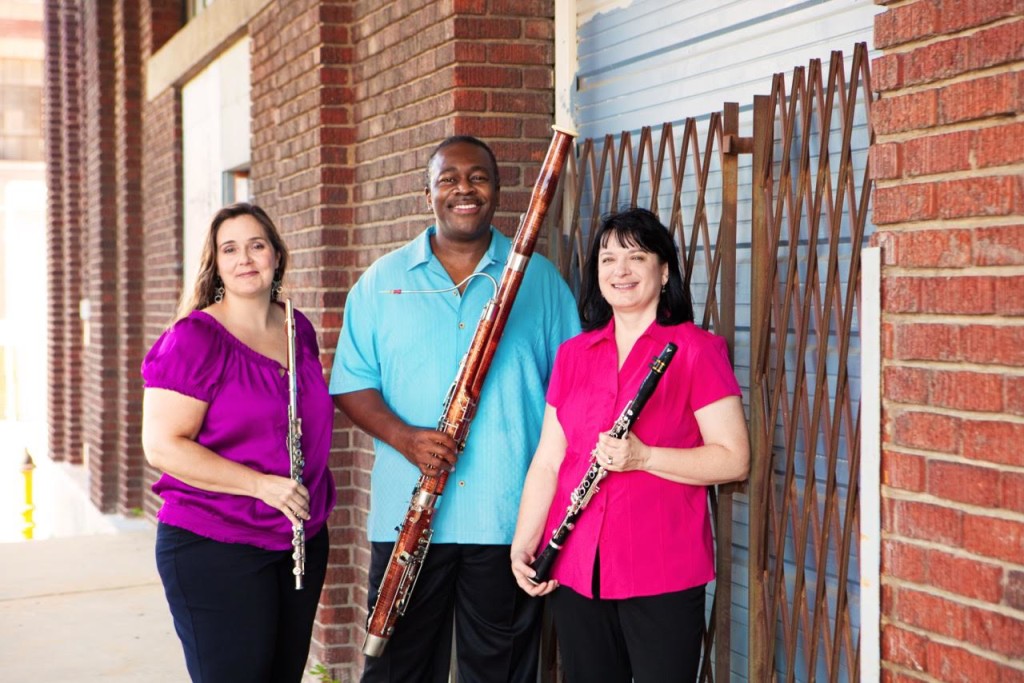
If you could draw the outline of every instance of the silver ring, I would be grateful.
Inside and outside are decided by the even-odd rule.
[[[613,464],[613,460],[612,456],[609,455],[607,459],[607,461],[609,465]]]

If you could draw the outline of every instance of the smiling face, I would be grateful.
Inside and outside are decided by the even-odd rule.
[[[226,295],[245,297],[265,297],[269,299],[275,272],[281,260],[271,244],[261,223],[250,215],[241,215],[225,220],[219,227],[216,238],[216,254],[217,272],[224,284]]]
[[[480,146],[466,142],[457,142],[438,149],[430,163],[426,195],[436,219],[437,233],[441,238],[453,241],[471,242],[487,237],[494,213],[498,205],[500,191],[496,174],[490,155]]]
[[[615,313],[624,313],[649,315],[652,320],[656,317],[661,289],[668,282],[668,264],[661,262],[656,254],[644,250],[637,245],[623,245],[615,233],[608,233],[607,243],[598,251],[598,282],[601,294]]]

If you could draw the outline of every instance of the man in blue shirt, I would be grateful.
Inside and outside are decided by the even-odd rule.
[[[419,475],[436,476],[442,468],[451,472],[433,522],[434,537],[410,603],[381,657],[367,657],[362,681],[448,681],[453,617],[460,676],[471,681],[532,681],[536,679],[540,605],[518,590],[509,568],[509,554],[523,481],[540,434],[548,379],[558,344],[580,331],[574,299],[557,270],[540,254],[531,258],[490,367],[464,450],[457,454],[454,439],[436,429],[446,394],[472,339],[485,303],[493,298],[512,242],[490,225],[501,195],[497,163],[489,146],[474,137],[456,136],[441,142],[428,161],[426,196],[436,223],[403,247],[377,260],[349,292],[330,385],[337,406],[375,441],[368,534],[371,544],[370,599],[373,603]]]

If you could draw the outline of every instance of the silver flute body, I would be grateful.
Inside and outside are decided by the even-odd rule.
[[[573,529],[579,516],[599,490],[598,483],[609,473],[596,457],[596,447],[591,453],[591,464],[579,484],[570,495],[570,503],[561,523],[554,529],[550,540],[536,559],[530,566],[535,570],[535,576],[528,579],[536,585],[548,580],[559,552]],[[670,342],[652,363],[634,398],[628,402],[608,433],[617,440],[626,438],[632,426],[655,389],[677,349],[676,345]]]
[[[296,336],[294,312],[291,301],[287,299],[285,303],[288,344],[288,375],[289,385],[287,445],[290,463],[290,477],[301,485],[303,481],[304,457],[302,451],[301,438],[302,434],[301,419],[298,415],[297,406],[298,385],[296,367]],[[295,589],[300,591],[303,587],[305,556],[305,533],[303,520],[299,519],[293,526],[292,555],[294,562],[293,573],[295,577]]]

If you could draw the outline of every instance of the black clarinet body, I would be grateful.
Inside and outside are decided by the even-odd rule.
[[[558,527],[553,530],[551,538],[540,554],[530,566],[537,573],[529,580],[536,585],[549,579],[554,564],[559,552],[573,529],[580,515],[600,488],[598,484],[609,473],[598,460],[595,449],[591,455],[592,462],[580,483],[570,495],[570,502],[566,514]],[[627,404],[609,431],[610,436],[619,439],[626,438],[630,430],[658,384],[678,347],[671,341],[653,361],[648,372],[635,395]]]

